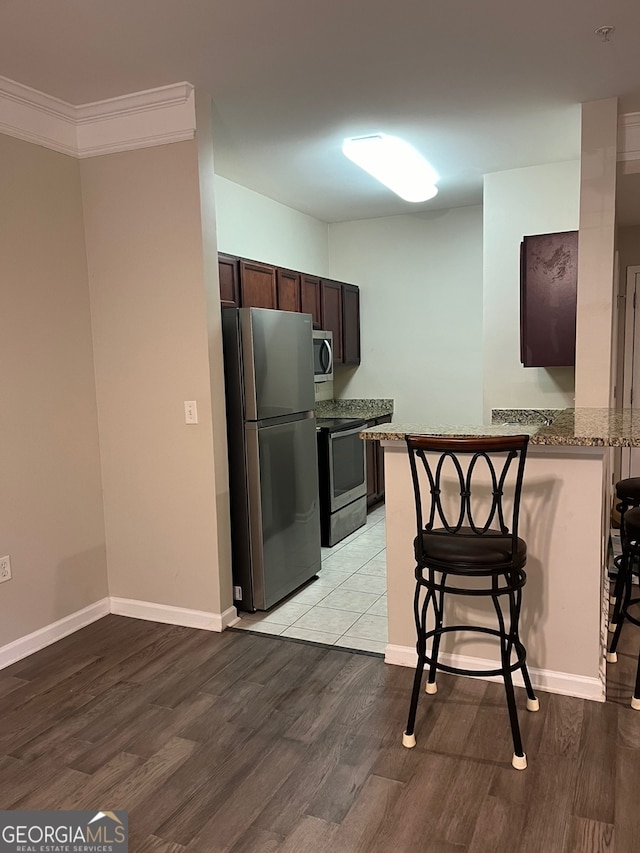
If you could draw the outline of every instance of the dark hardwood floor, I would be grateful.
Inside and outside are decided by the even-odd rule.
[[[610,700],[603,704],[543,693],[538,714],[524,711],[524,691],[518,692],[528,769],[519,773],[509,765],[512,751],[502,685],[440,675],[438,695],[421,697],[415,750],[401,745],[412,680],[410,669],[385,665],[379,657],[237,631],[219,634],[110,616],[0,672],[0,809],[128,809],[132,853],[455,853],[593,853],[598,850],[631,853],[640,849],[640,713],[629,708],[640,630],[626,625],[617,665],[609,669]]]

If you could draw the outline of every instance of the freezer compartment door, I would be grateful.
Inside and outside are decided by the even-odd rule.
[[[263,610],[271,607],[320,571],[320,531],[315,418],[303,418],[295,421],[260,427],[248,423],[245,428],[248,461],[251,557],[254,607]]]
[[[312,330],[312,315],[266,309],[244,308],[239,310],[242,345],[242,355],[246,420],[261,420],[314,410],[315,406]]]

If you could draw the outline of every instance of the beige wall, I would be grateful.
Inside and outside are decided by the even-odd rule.
[[[87,275],[78,162],[70,157],[0,134],[0,472],[0,556],[11,556],[13,580],[0,586],[0,646],[43,627],[107,596],[105,548]]]
[[[221,597],[217,529],[211,393],[197,141],[191,141],[83,160],[81,167],[93,329],[110,592],[112,596],[217,613],[232,604]],[[184,400],[197,400],[200,423],[195,425],[184,424]]]
[[[203,267],[207,320],[209,357],[209,373],[215,480],[211,487],[215,490],[217,554],[219,594],[222,611],[232,605],[231,544],[229,481],[227,447],[226,406],[223,365],[222,332],[218,267],[216,207],[212,127],[212,100],[206,93],[196,92],[196,114],[201,221],[203,248]]]

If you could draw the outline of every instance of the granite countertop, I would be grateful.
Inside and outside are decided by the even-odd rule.
[[[324,418],[358,418],[370,420],[375,418],[393,414],[393,399],[337,399],[337,400],[316,401],[316,416]]]
[[[364,430],[359,434],[364,438],[379,440],[402,440],[409,434],[443,436],[485,436],[529,434],[531,445],[554,446],[611,447],[640,447],[640,409],[617,410],[602,408],[577,408],[561,410],[549,425],[537,423],[517,423],[514,412],[551,412],[555,410],[498,410],[502,413],[508,411],[513,415],[507,423],[495,423],[491,425],[457,425],[405,423],[389,423]]]

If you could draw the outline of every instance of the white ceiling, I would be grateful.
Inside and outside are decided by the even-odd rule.
[[[370,0],[41,0],[4,0],[0,5],[0,74],[77,105],[185,80],[210,93],[214,101],[216,172],[279,201],[327,221],[373,217],[480,203],[483,173],[579,157],[580,102],[618,95],[624,110],[640,109],[640,2],[634,0]],[[423,152],[441,176],[439,196],[416,206],[401,201],[343,157],[340,148],[343,137],[380,131],[402,136]],[[617,27],[609,43],[602,43],[593,31],[604,24]]]

